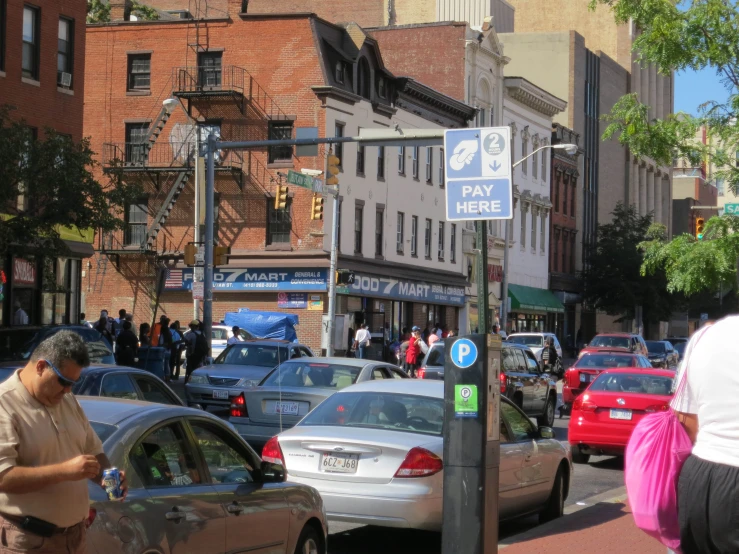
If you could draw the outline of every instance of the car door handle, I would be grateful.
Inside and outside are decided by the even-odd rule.
[[[177,523],[186,516],[184,513],[179,511],[179,510],[176,506],[172,508],[172,511],[166,513],[165,518],[169,521],[173,521]]]
[[[229,513],[238,515],[239,514],[243,511],[243,507],[235,501],[234,502],[228,505],[226,509]]]

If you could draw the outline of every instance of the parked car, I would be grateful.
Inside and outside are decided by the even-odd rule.
[[[90,526],[87,537],[88,547],[92,552],[197,552],[202,554],[243,551],[315,552],[325,554],[327,526],[322,499],[314,489],[297,483],[285,482],[284,468],[261,460],[249,446],[220,419],[202,411],[145,402],[98,398],[80,398],[80,403],[113,465],[126,470],[129,492],[125,502],[109,501],[105,492],[100,486],[90,483]]]
[[[263,459],[285,466],[289,481],[314,486],[325,502],[328,519],[352,523],[440,531],[442,521],[444,383],[436,381],[382,380],[361,383],[340,391],[326,400],[294,427],[271,439],[263,448]],[[537,428],[522,411],[504,397],[500,405],[499,518],[507,519],[537,512],[543,522],[560,517],[570,484],[571,466],[569,449],[554,439],[552,428]]]
[[[184,405],[178,395],[164,382],[150,372],[122,366],[98,365],[93,365],[82,370],[79,380],[72,390],[75,395],[97,396],[133,400],[138,400],[178,406]]]
[[[580,357],[589,352],[596,352],[605,350],[609,351],[620,350],[631,352],[645,356],[648,356],[648,350],[644,340],[640,335],[628,333],[610,333],[606,334],[600,334],[594,337],[589,344],[580,351]]]
[[[204,366],[194,371],[185,387],[187,405],[206,409],[211,406],[225,410],[229,409],[233,398],[237,397],[244,389],[255,387],[273,368],[290,359],[306,357],[313,357],[313,352],[307,346],[282,340],[265,339],[230,345],[209,365]]]
[[[215,360],[226,348],[228,339],[233,337],[232,327],[220,324],[212,324],[211,338],[211,355]],[[242,341],[253,340],[259,340],[253,335],[244,329],[240,329],[239,335]]]
[[[90,357],[92,363],[115,364],[112,346],[99,332],[86,326],[74,325],[60,325],[45,327],[18,327],[0,330],[0,363],[7,367],[14,367],[18,368],[24,366],[37,346],[44,340],[62,330],[68,330],[80,335],[87,344]]]
[[[676,369],[678,365],[680,356],[676,351],[671,343],[667,341],[646,341],[649,354],[648,353],[648,358],[653,367],[662,368]]]
[[[685,353],[688,343],[686,342],[679,342],[673,346],[675,350],[678,355],[678,363],[682,361],[685,355]]]
[[[663,340],[668,342],[672,344],[674,348],[675,347],[679,344],[683,344],[687,345],[690,339],[687,337],[668,337],[664,339]]]
[[[515,333],[508,336],[506,341],[511,342],[529,347],[535,355],[540,365],[543,367],[543,354],[546,339],[552,340],[558,356],[558,364],[551,372],[560,376],[563,372],[561,360],[563,355],[563,350],[556,336],[552,333]]]
[[[630,436],[637,423],[647,414],[669,409],[673,381],[675,373],[667,370],[636,368],[624,368],[603,371],[574,402],[569,427],[568,438],[572,451],[572,460],[576,463],[587,463],[591,455],[623,455]]]
[[[282,431],[290,428],[324,400],[338,391],[355,383],[374,380],[391,380],[408,378],[407,374],[393,364],[364,359],[348,358],[306,358],[287,362],[276,368],[255,388],[241,392],[232,402],[229,419],[241,436],[254,447],[261,447],[270,439]]]
[[[554,423],[557,398],[556,383],[550,374],[544,372],[531,349],[521,344],[510,342],[502,343],[500,384],[501,394],[510,399],[528,415],[536,417],[540,425],[550,426]],[[418,373],[420,379],[444,379],[444,363],[445,345],[440,341],[433,344],[424,358]]]
[[[643,355],[630,353],[620,349],[612,351],[603,349],[597,352],[584,353],[566,372],[563,381],[563,401],[565,411],[569,411],[574,401],[589,385],[602,372],[608,369],[623,367],[634,367],[644,369],[652,368],[650,361]]]

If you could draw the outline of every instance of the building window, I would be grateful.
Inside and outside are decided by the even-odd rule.
[[[547,177],[547,149],[541,151],[541,177],[542,181],[546,181]]]
[[[432,173],[433,151],[432,147],[426,147],[426,158],[425,175],[427,183],[432,184]]]
[[[377,86],[378,92],[378,96],[383,99],[387,99],[387,83],[384,77],[379,77]]]
[[[412,175],[414,179],[419,179],[419,146],[413,147],[412,162]]]
[[[424,244],[425,248],[425,256],[427,259],[431,259],[431,251],[432,229],[432,219],[425,219],[425,240]]]
[[[553,249],[553,254],[552,252],[553,257],[552,270],[555,272],[559,272],[559,250],[560,230],[555,228],[554,234]]]
[[[564,230],[562,232],[562,252],[561,273],[567,273],[568,261],[568,257],[567,252],[569,241],[569,235],[568,231]]]
[[[722,178],[717,178],[716,180],[716,184],[717,192],[718,196],[724,196],[725,192],[724,191],[725,187],[724,186],[724,179]]]
[[[293,121],[269,121],[269,140],[284,140],[292,138],[293,125]],[[293,146],[289,145],[287,146],[276,146],[268,147],[268,163],[292,162]]]
[[[6,37],[7,0],[0,0],[0,71],[5,71]]]
[[[404,247],[404,228],[405,214],[402,212],[398,212],[397,215],[396,240],[396,252],[403,255]]]
[[[385,173],[385,146],[379,146],[378,149],[377,172],[377,179],[384,179]]]
[[[570,270],[570,274],[574,274],[576,270],[575,267],[575,260],[576,240],[575,242],[576,236],[573,232],[570,237],[570,258],[569,262]]]
[[[521,203],[521,234],[520,238],[521,244],[521,248],[525,248],[526,244],[526,211],[524,207],[523,203]]]
[[[568,176],[563,179],[563,198],[562,213],[567,216],[568,210],[568,201],[569,195]]]
[[[398,148],[398,173],[405,176],[405,147],[402,146]]]
[[[411,255],[415,257],[417,256],[417,249],[418,227],[418,216],[412,216],[411,225]]]
[[[571,178],[571,193],[570,214],[573,217],[575,217],[576,195],[576,178]]]
[[[125,127],[125,134],[126,150],[125,155],[127,164],[143,164],[146,157],[146,150],[144,145],[149,128],[149,123],[127,123]]]
[[[536,211],[532,209],[531,222],[531,238],[530,242],[532,251],[535,252],[536,250],[536,243],[537,233],[536,235],[537,227],[537,216]]]
[[[553,190],[554,188],[554,210],[556,214],[560,212],[559,206],[560,192],[560,187],[562,179],[562,174],[558,172],[555,180]]]
[[[538,177],[538,158],[539,154],[540,153],[536,152],[537,144],[534,144],[533,147],[535,149],[533,154],[532,155],[532,175],[533,179],[537,179]]]
[[[545,254],[545,243],[546,227],[547,213],[543,211],[541,218],[540,242],[540,252]]]
[[[333,146],[334,155],[339,159],[339,168],[343,168],[343,143],[335,143]],[[335,137],[344,137],[345,124],[337,122],[335,124]]]
[[[358,175],[364,176],[365,172],[365,147],[362,143],[358,143],[357,146],[356,167],[356,171]],[[358,130],[361,131],[361,128]]]
[[[450,263],[456,263],[456,248],[457,226],[454,222],[453,224],[452,222],[450,230]]]
[[[125,226],[124,246],[139,246],[145,243],[146,239],[148,218],[148,201],[145,197],[135,202],[128,205],[125,214]]]
[[[444,162],[445,164],[444,155],[444,148],[440,149],[439,164],[439,175],[438,177],[440,186],[442,189],[445,185],[445,173]]]
[[[150,69],[151,65],[151,54],[132,54],[128,56],[128,91],[145,90],[150,90],[151,73]]]
[[[354,235],[354,254],[362,254],[362,243],[363,213],[363,205],[356,205],[355,208]]]
[[[22,76],[31,79],[38,80],[39,78],[40,15],[39,9],[31,6],[24,6],[23,19],[22,42]]]
[[[217,88],[221,87],[222,81],[222,52],[200,52],[198,55],[198,83],[201,88]]]
[[[486,123],[486,112],[485,108],[480,108],[478,112],[476,124],[479,127],[484,127]]]
[[[359,95],[368,100],[372,99],[371,98],[370,94],[371,90],[371,80],[369,64],[365,58],[360,58],[358,66],[358,79]]]
[[[439,260],[444,260],[445,236],[445,223],[440,220],[438,230],[438,251],[437,256]]]
[[[58,77],[57,84],[64,87],[72,88],[73,58],[73,47],[74,27],[72,19],[60,18],[58,28],[58,46],[57,63]]]
[[[281,209],[275,207],[273,198],[267,198],[267,245],[282,244],[290,244],[290,238],[292,229],[291,210],[291,200],[289,197],[285,208]]]
[[[337,61],[335,67],[335,79],[338,83],[343,84],[345,83],[345,67],[343,61]]]
[[[384,249],[383,247],[384,237],[384,208],[377,207],[376,210],[375,240],[375,257],[382,257]]]
[[[523,175],[527,174],[528,159],[527,161],[528,149],[528,143],[527,139],[522,136],[521,142],[522,146],[521,158],[522,160],[521,166]]]

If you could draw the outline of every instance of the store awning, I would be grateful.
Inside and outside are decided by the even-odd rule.
[[[508,293],[511,300],[511,312],[525,310],[543,312],[554,312],[559,313],[564,312],[564,305],[548,290],[519,285],[510,284],[508,287]]]

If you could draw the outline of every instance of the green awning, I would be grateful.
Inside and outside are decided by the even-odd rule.
[[[548,290],[519,285],[509,284],[508,289],[508,294],[511,299],[511,311],[526,310],[545,312],[555,312],[560,313],[564,312],[564,305]]]

